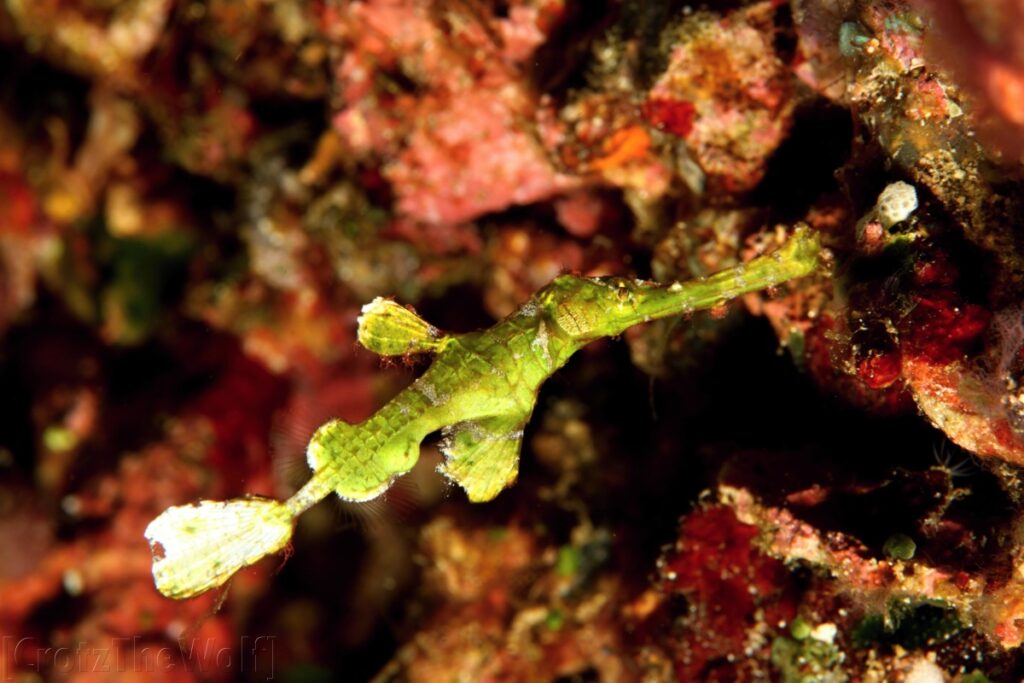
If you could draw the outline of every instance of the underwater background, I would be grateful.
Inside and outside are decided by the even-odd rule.
[[[693,5],[673,0],[4,0],[0,5],[0,552],[0,682],[69,681],[850,681],[1021,681],[1024,676],[1024,10],[1021,0],[717,0]],[[364,421],[427,369],[427,357],[381,359],[356,343],[361,307],[380,295],[410,306],[435,327],[455,333],[490,327],[561,273],[673,282],[706,276],[771,250],[802,223],[818,233],[828,252],[814,275],[695,314],[644,324],[587,346],[543,386],[525,432],[518,481],[490,503],[472,503],[439,474],[439,439],[428,439],[416,468],[369,505],[328,500],[301,517],[288,550],[239,573],[226,588],[178,602],[156,591],[145,527],[167,507],[249,494],[287,498],[309,477],[305,444],[326,420]]]

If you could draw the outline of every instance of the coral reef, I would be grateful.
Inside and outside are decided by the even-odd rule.
[[[1017,681],[1024,677],[1024,156],[1024,25],[1017,0],[791,0],[706,3],[556,0],[341,0],[246,2],[219,0],[6,0],[0,13],[0,469],[0,680],[344,680]],[[413,305],[426,321],[456,333],[490,327],[562,273],[671,282],[703,277],[771,251],[801,222],[817,232],[828,252],[815,275],[688,316],[650,322],[584,348],[543,387],[525,431],[518,483],[487,504],[472,504],[439,475],[441,439],[427,438],[416,468],[377,502],[319,504],[298,523],[288,554],[241,571],[226,589],[182,602],[158,593],[143,529],[165,508],[248,493],[287,499],[308,477],[304,446],[324,421],[364,421],[428,369],[414,355],[382,361],[356,344],[359,309],[379,295]]]

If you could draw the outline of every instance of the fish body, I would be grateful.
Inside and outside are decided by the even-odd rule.
[[[364,307],[359,322],[359,343],[384,357],[431,352],[435,358],[425,373],[367,420],[355,426],[335,419],[318,428],[306,450],[313,476],[287,502],[253,497],[224,502],[207,501],[168,509],[147,527],[157,588],[170,598],[188,598],[225,583],[237,570],[287,546],[296,517],[330,493],[355,503],[374,499],[416,464],[422,439],[440,430],[445,461],[439,470],[465,490],[471,502],[487,502],[516,480],[523,432],[543,382],[566,363],[575,352],[595,339],[618,335],[638,323],[717,306],[733,298],[809,274],[816,267],[820,248],[817,234],[801,226],[779,250],[706,278],[668,285],[618,278],[558,277],[508,317],[485,330],[459,335],[446,335],[400,304],[380,297]]]

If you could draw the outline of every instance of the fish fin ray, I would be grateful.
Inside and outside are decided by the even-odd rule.
[[[360,344],[369,350],[383,356],[401,356],[418,353],[437,352],[446,344],[448,337],[424,320],[412,310],[388,299],[378,297],[363,307],[358,322],[357,338]]]

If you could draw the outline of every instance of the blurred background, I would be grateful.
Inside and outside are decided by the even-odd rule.
[[[1016,0],[709,2],[602,0],[4,0],[0,15],[0,681],[941,681],[1017,681],[1024,675],[1024,558],[1020,466],[1024,461],[1021,154],[1024,146],[1024,7]],[[544,386],[526,434],[519,482],[491,503],[474,506],[437,474],[437,439],[428,439],[417,468],[371,506],[324,502],[302,517],[290,550],[240,573],[226,589],[179,603],[155,591],[144,527],[165,508],[207,498],[290,495],[306,479],[305,443],[326,419],[365,420],[427,367],[428,357],[384,361],[355,344],[358,310],[375,296],[393,297],[445,331],[462,332],[492,325],[561,272],[674,281],[707,275],[776,247],[798,220],[820,232],[830,254],[816,275],[699,315],[641,326],[586,348]]]

